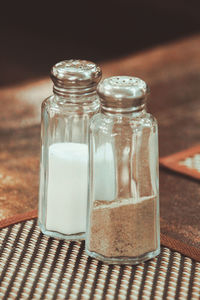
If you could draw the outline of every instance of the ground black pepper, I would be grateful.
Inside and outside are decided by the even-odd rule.
[[[157,201],[155,197],[151,197],[136,203],[131,203],[131,200],[122,200],[115,202],[99,201],[95,201],[93,207],[91,214],[90,235],[90,243],[89,248],[91,252],[95,252],[106,257],[136,257],[155,250],[157,249],[157,237],[155,233],[156,221],[155,217]]]

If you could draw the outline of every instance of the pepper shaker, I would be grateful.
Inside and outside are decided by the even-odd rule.
[[[158,131],[156,119],[146,111],[146,100],[148,93],[148,86],[144,81],[136,77],[124,76],[114,76],[103,80],[97,88],[101,103],[101,113],[93,116],[90,126],[89,159],[90,163],[89,176],[89,190],[86,243],[86,253],[91,256],[107,263],[116,264],[137,264],[154,257],[160,253],[159,195],[158,152]]]
[[[44,234],[57,238],[74,240],[83,239],[85,235],[86,227],[86,216],[88,181],[87,177],[88,169],[88,136],[89,122],[92,116],[98,112],[100,107],[100,103],[99,98],[96,92],[96,87],[101,77],[101,69],[95,64],[89,61],[81,60],[67,60],[60,62],[53,66],[51,72],[51,76],[54,84],[53,91],[53,95],[46,99],[42,104],[41,139],[40,181],[39,198],[39,213],[38,222],[41,229]]]

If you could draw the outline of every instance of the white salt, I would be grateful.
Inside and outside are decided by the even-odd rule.
[[[51,145],[49,148],[49,170],[47,202],[46,225],[47,230],[54,231],[64,234],[75,234],[85,232],[86,228],[86,215],[87,199],[88,181],[87,177],[88,169],[88,147],[86,144],[74,143],[57,143]]]
[[[55,231],[66,235],[73,234],[84,233],[86,230],[86,214],[87,206],[88,184],[88,147],[86,144],[74,143],[54,143],[49,148],[49,161],[47,199],[46,224],[46,229],[50,231]],[[114,199],[116,194],[115,169],[113,151],[111,144],[105,143],[104,145],[100,146],[95,154],[95,185],[95,200],[105,200],[110,201]]]
[[[115,164],[113,149],[111,144],[109,143],[105,143],[97,148],[97,150],[94,155],[95,164],[94,165],[95,169],[94,176],[94,178],[95,200],[110,201],[114,200],[116,195],[116,191]]]

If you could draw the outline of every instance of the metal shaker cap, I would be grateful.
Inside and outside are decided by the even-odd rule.
[[[70,60],[66,60],[59,62],[52,67],[51,72],[51,77],[56,87],[65,88],[83,88],[91,86],[96,86],[99,81],[100,81],[102,73],[100,67],[95,64],[95,63],[85,60],[76,60],[72,59]]]
[[[101,99],[102,108],[109,110],[116,109],[129,109],[133,108],[133,110],[137,110],[137,108],[145,105],[146,99],[149,92],[149,89],[146,83],[141,79],[136,77],[126,76],[114,76],[105,79],[100,82],[97,88],[97,91]]]

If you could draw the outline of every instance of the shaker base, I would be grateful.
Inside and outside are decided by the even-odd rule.
[[[95,252],[90,252],[90,251],[86,249],[86,254],[105,263],[110,264],[121,264],[134,265],[139,264],[155,257],[160,254],[160,248],[159,248],[154,251],[150,252],[149,252],[137,257],[122,257],[112,258],[106,257],[102,255]]]
[[[81,233],[73,234],[69,235],[60,233],[55,231],[50,231],[46,229],[43,225],[43,224],[40,223],[40,221],[38,221],[38,225],[43,234],[48,236],[51,237],[58,239],[66,240],[71,241],[84,240],[85,238],[85,233]]]

